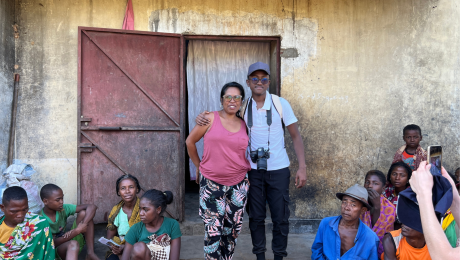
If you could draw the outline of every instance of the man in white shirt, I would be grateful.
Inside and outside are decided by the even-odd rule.
[[[251,164],[251,170],[248,174],[250,185],[248,197],[249,224],[253,246],[253,253],[256,254],[258,260],[265,260],[266,242],[265,232],[266,202],[268,202],[273,224],[273,233],[272,248],[275,260],[280,260],[287,256],[286,248],[289,229],[289,194],[290,172],[289,168],[290,162],[285,148],[283,122],[291,136],[299,165],[295,180],[296,188],[302,188],[306,182],[306,169],[305,156],[302,138],[298,129],[297,120],[289,103],[284,98],[279,98],[282,108],[282,119],[268,90],[270,83],[270,70],[268,64],[257,62],[249,66],[247,83],[251,90],[252,96],[248,101],[243,116],[247,126],[250,140],[250,151],[255,151],[258,147],[270,152],[266,165],[266,170],[258,169],[257,161],[253,162],[248,154],[248,159]],[[208,125],[203,113],[196,118],[196,123],[200,125]],[[271,124],[269,125],[267,119],[271,115]],[[249,118],[252,111],[252,125]]]

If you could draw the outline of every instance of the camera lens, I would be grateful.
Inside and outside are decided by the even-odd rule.
[[[262,171],[267,171],[267,158],[259,158],[259,160],[257,162],[257,170]]]

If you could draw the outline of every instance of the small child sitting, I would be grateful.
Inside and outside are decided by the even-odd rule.
[[[78,259],[78,255],[85,243],[85,238],[87,243],[87,258],[92,259],[98,259],[94,252],[94,225],[93,221],[97,208],[95,205],[89,204],[75,205],[63,203],[64,195],[62,189],[53,184],[47,184],[40,190],[40,196],[45,206],[40,213],[44,217],[46,218],[50,226],[50,230],[53,236],[54,242],[56,249],[56,259],[74,260]],[[78,212],[76,219],[70,231],[65,232],[68,217],[73,215]],[[82,233],[85,237],[83,238]]]
[[[420,162],[427,160],[427,153],[419,144],[422,139],[421,129],[419,126],[412,124],[406,126],[403,130],[403,140],[407,143],[401,147],[396,151],[392,164],[401,161],[407,164],[412,170],[416,170],[419,166]]]

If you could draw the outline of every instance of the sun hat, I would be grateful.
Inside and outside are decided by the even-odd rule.
[[[358,184],[356,184],[346,190],[345,193],[336,193],[337,198],[341,200],[342,200],[343,196],[346,195],[354,198],[357,199],[363,203],[366,208],[370,210],[372,207],[369,205],[368,200],[368,193],[366,189],[362,186]]]

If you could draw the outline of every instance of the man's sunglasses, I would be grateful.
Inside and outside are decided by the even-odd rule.
[[[260,80],[261,82],[263,85],[268,84],[269,80],[270,79],[264,78],[263,78],[259,80],[257,77],[254,77],[250,79],[253,84],[257,84]]]
[[[240,95],[230,96],[232,95],[224,95],[223,97],[225,101],[231,101],[233,99],[235,101],[240,101],[242,100],[242,96]]]

